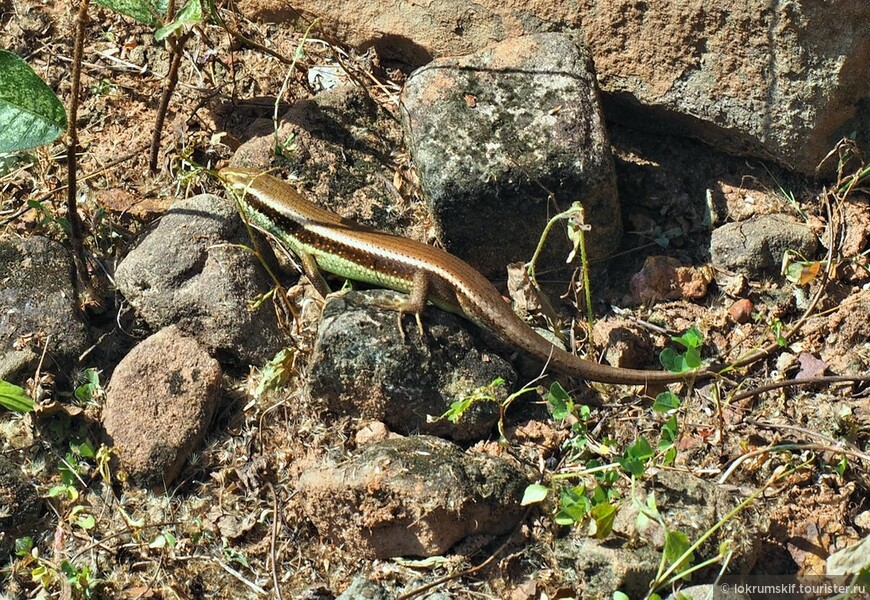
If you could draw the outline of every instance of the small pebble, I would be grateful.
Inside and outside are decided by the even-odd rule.
[[[729,316],[735,323],[746,323],[750,321],[754,307],[753,303],[749,300],[744,298],[738,300],[732,304],[728,311]]]

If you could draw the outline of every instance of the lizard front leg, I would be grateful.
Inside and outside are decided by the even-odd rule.
[[[329,286],[322,274],[313,255],[296,251],[294,252],[299,259],[303,271],[309,281],[322,298],[326,298],[327,295],[331,293]]]

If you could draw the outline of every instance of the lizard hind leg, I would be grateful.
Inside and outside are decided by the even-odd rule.
[[[402,325],[402,318],[404,314],[410,313],[414,314],[420,336],[423,337],[424,331],[422,320],[422,314],[425,310],[428,299],[430,286],[430,279],[425,271],[420,270],[415,273],[413,278],[411,290],[408,300],[400,304],[398,308],[399,314],[399,329],[404,340],[404,331]]]

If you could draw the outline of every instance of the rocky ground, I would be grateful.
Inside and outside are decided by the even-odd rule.
[[[80,123],[79,196],[90,282],[75,281],[61,187],[65,181],[62,143],[37,149],[4,163],[0,217],[0,378],[23,388],[36,405],[31,413],[0,409],[0,596],[12,598],[594,598],[649,597],[716,582],[822,584],[826,574],[858,574],[870,530],[867,379],[870,350],[868,169],[855,142],[826,139],[815,122],[802,123],[813,135],[788,137],[783,119],[761,140],[746,106],[704,105],[699,114],[678,114],[699,90],[677,98],[658,67],[692,62],[660,57],[636,108],[623,94],[616,62],[598,25],[584,24],[588,47],[576,31],[510,39],[487,51],[475,40],[507,37],[468,25],[467,48],[421,24],[417,46],[406,29],[367,45],[366,18],[345,34],[325,6],[323,27],[268,23],[268,7],[248,5],[266,24],[225,16],[230,31],[215,24],[197,26],[187,43],[162,140],[158,173],[148,174],[148,150],[169,55],[148,27],[94,6],[86,36]],[[655,389],[539,377],[542,367],[459,318],[430,308],[421,334],[409,316],[399,330],[391,292],[351,288],[322,300],[272,240],[246,227],[232,198],[209,170],[227,164],[271,168],[316,202],[368,225],[445,247],[480,268],[534,325],[561,331],[579,353],[622,367],[657,369],[699,355],[704,362],[733,367],[716,379]],[[72,18],[68,7],[19,2],[4,7],[2,45],[18,52],[68,104]],[[530,259],[548,218],[579,200],[584,202],[593,325],[587,322],[585,292],[560,224],[537,265],[546,303],[523,269],[503,267]],[[825,106],[802,112],[829,124]],[[801,597],[844,597],[819,587]],[[817,178],[810,164],[832,152]],[[711,43],[724,65],[730,49]]]

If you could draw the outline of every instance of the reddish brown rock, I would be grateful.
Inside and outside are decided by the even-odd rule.
[[[471,534],[498,535],[511,531],[523,513],[520,501],[527,483],[525,476],[510,462],[481,453],[465,453],[452,443],[431,436],[415,436],[371,443],[342,465],[329,464],[305,471],[300,478],[298,488],[304,509],[320,533],[347,552],[363,557],[430,556],[443,553],[459,540]]]
[[[111,380],[103,413],[103,423],[109,443],[117,450],[122,468],[137,482],[153,488],[162,488],[174,480],[192,451],[202,442],[213,414],[220,393],[221,367],[197,341],[182,334],[175,326],[162,330],[136,346],[118,365]]]
[[[728,310],[728,314],[731,319],[737,323],[747,323],[751,318],[754,307],[753,303],[749,300],[744,298],[736,301],[732,305]]]
[[[640,303],[682,299],[698,299],[705,296],[711,279],[708,273],[701,269],[682,266],[679,261],[671,257],[659,256],[650,256],[646,260],[642,270],[633,276],[630,282],[630,287],[633,301]]]
[[[625,368],[644,368],[651,357],[655,355],[655,350],[648,334],[643,331],[641,327],[625,319],[596,321],[594,328],[594,337],[597,348],[603,348],[608,363],[614,367]]]

